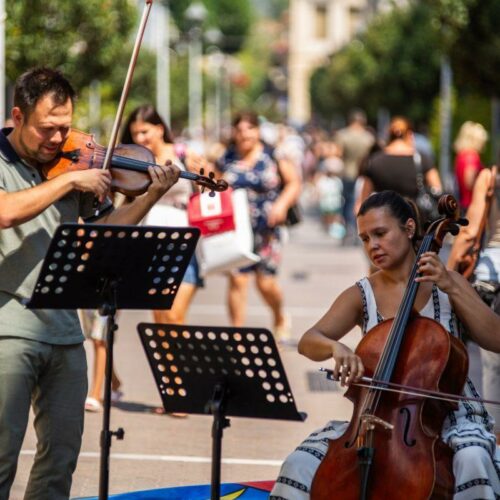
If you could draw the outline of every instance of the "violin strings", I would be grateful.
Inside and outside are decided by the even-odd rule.
[[[139,160],[118,155],[113,155],[112,158],[116,161],[122,160],[130,165],[143,171],[146,171],[148,165],[157,166],[161,166],[156,163]],[[194,172],[182,171],[181,172],[180,176],[187,179],[193,180],[197,180],[202,179],[206,182],[211,182],[216,183],[213,180]],[[100,160],[105,158],[105,154],[102,152],[96,151],[94,155],[96,159]],[[116,165],[117,168],[120,168],[120,165]]]

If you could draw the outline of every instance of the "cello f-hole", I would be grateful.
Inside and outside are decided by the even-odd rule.
[[[417,440],[413,439],[409,440],[409,434],[411,418],[411,413],[409,409],[405,407],[404,407],[400,409],[399,413],[403,415],[403,418],[405,418],[405,424],[403,436],[403,440],[406,445],[410,447],[416,446],[415,445]]]

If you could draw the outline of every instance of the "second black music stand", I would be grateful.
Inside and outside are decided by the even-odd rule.
[[[63,224],[57,230],[51,242],[33,293],[26,307],[33,309],[99,309],[100,313],[107,316],[107,350],[103,407],[103,424],[100,441],[101,451],[99,489],[99,500],[107,499],[109,487],[109,458],[112,436],[123,439],[124,430],[110,431],[111,381],[113,358],[114,333],[117,328],[115,316],[117,309],[170,309],[194,250],[199,236],[199,230],[195,228],[180,228],[103,225],[91,224]]]
[[[140,323],[137,328],[166,411],[213,415],[212,436],[212,457],[211,500],[220,500],[221,447],[224,428],[230,426],[228,416],[303,421],[307,415],[298,411],[272,334],[268,330],[257,328],[212,327],[164,324]]]

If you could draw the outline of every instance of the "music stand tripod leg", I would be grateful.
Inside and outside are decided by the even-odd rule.
[[[120,427],[115,431],[110,430],[111,387],[112,383],[113,356],[114,335],[118,327],[115,321],[116,309],[116,300],[117,280],[106,281],[102,293],[107,299],[98,312],[103,316],[107,316],[106,337],[106,358],[104,388],[103,411],[103,421],[100,442],[101,451],[100,462],[99,495],[99,500],[107,500],[109,493],[109,461],[110,451],[113,435],[119,440],[124,439],[124,429]]]
[[[221,456],[223,429],[230,426],[230,420],[225,417],[225,407],[227,391],[224,383],[219,383],[215,386],[212,400],[208,403],[210,412],[214,418],[212,428],[212,460],[211,483],[211,500],[220,500],[221,471]]]

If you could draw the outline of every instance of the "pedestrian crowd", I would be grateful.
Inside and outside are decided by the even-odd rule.
[[[51,237],[62,222],[183,226],[189,223],[191,200],[199,195],[197,186],[188,180],[178,181],[182,172],[210,171],[234,191],[245,194],[252,257],[248,262],[224,270],[227,277],[227,310],[231,326],[245,327],[249,282],[253,282],[271,314],[270,327],[280,348],[292,344],[292,318],[287,313],[278,276],[289,227],[300,222],[300,193],[308,208],[315,207],[320,222],[335,245],[362,245],[371,264],[370,274],[342,293],[323,316],[299,341],[299,352],[316,361],[333,358],[334,374],[344,385],[358,382],[365,371],[362,359],[339,340],[357,324],[364,333],[397,313],[405,282],[415,265],[421,285],[416,300],[420,314],[438,322],[454,336],[463,334],[482,348],[483,390],[489,399],[499,400],[500,374],[498,331],[500,319],[500,182],[496,169],[485,168],[481,154],[489,136],[482,125],[469,121],[462,124],[455,143],[455,184],[460,210],[472,223],[456,237],[446,267],[433,251],[417,257],[416,247],[422,232],[436,216],[436,201],[444,190],[429,141],[406,117],[395,116],[379,134],[369,127],[363,110],[353,110],[344,126],[331,133],[312,127],[299,132],[289,125],[270,123],[252,111],[241,111],[233,118],[231,136],[199,152],[187,138],[175,137],[155,108],[146,103],[128,114],[120,140],[125,144],[149,149],[156,162],[147,168],[150,182],[144,195],[133,198],[110,196],[111,176],[109,170],[93,169],[70,171],[50,179],[40,175],[58,157],[71,132],[75,95],[71,84],[59,71],[39,67],[25,72],[16,82],[11,126],[0,131],[0,263],[3,278],[0,289],[0,498],[8,498],[32,406],[38,444],[25,498],[68,499],[82,437],[84,411],[101,411],[106,355],[106,319],[96,312],[63,310],[38,311],[23,307],[33,289]],[[441,438],[452,450],[457,499],[492,498],[500,496],[499,466],[495,437],[500,419],[499,412],[471,400],[462,403],[445,418]],[[344,423],[331,422],[314,434],[285,461],[271,498],[307,498],[312,478],[326,452],[325,443],[345,430]],[[156,323],[185,324],[198,289],[207,285],[202,254],[192,256],[170,311],[152,311]],[[89,392],[82,329],[94,348],[94,368]],[[126,390],[115,372],[111,382],[113,401],[122,398]],[[474,385],[467,380],[465,396],[478,397]],[[469,263],[468,280],[458,273]],[[162,408],[154,412],[185,417]]]

